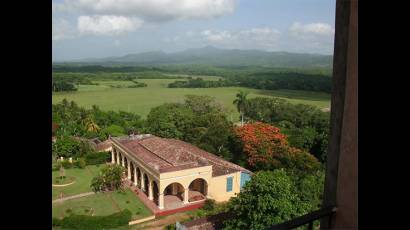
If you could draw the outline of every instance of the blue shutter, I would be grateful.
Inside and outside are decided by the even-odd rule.
[[[232,191],[233,181],[233,177],[227,177],[227,185],[226,190],[227,192],[231,192]]]
[[[241,190],[242,188],[245,184],[245,183],[251,179],[249,174],[247,173],[241,172],[240,186]]]

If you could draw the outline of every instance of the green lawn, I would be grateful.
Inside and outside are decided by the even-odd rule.
[[[150,211],[137,197],[131,190],[127,189],[124,193],[119,191],[110,193],[98,193],[94,195],[84,197],[65,201],[62,203],[54,203],[52,206],[52,216],[59,218],[68,215],[67,209],[69,209],[76,214],[89,215],[92,213],[96,216],[103,216],[112,214],[121,211],[119,210],[129,209],[133,215],[132,219],[138,219],[146,217],[152,215]],[[87,212],[84,210],[93,210]]]
[[[235,94],[240,90],[250,91],[249,98],[260,96],[265,97],[269,97],[274,96],[283,98],[288,100],[292,103],[301,103],[315,105],[321,108],[330,107],[330,95],[325,93],[289,90],[261,90],[237,87],[209,88],[167,88],[168,83],[176,81],[173,79],[140,79],[137,81],[147,83],[148,87],[140,88],[109,88],[110,84],[114,85],[119,84],[125,85],[132,84],[132,82],[96,81],[101,84],[97,86],[93,85],[81,86],[77,92],[65,92],[53,93],[52,102],[56,103],[64,99],[73,100],[81,106],[89,108],[93,105],[98,105],[101,109],[108,110],[120,110],[134,112],[144,117],[149,113],[150,109],[166,102],[182,102],[185,95],[189,94],[198,95],[208,95],[214,97],[228,108],[231,120],[235,121],[239,120],[239,115],[232,103],[235,98]]]
[[[111,194],[112,197],[121,210],[125,209],[129,209],[132,213],[133,215],[133,219],[138,219],[152,215],[151,211],[146,207],[145,206],[130,189],[128,189],[124,192],[115,192]]]
[[[52,200],[59,198],[61,192],[63,192],[64,196],[70,196],[82,193],[91,192],[90,184],[93,177],[98,174],[99,170],[103,165],[99,165],[95,166],[91,164],[90,166],[86,166],[87,168],[81,169],[77,168],[65,169],[65,173],[66,177],[75,177],[75,183],[71,185],[64,187],[52,187]],[[59,176],[59,171],[52,171],[52,178],[55,178]],[[90,170],[88,171],[87,167]]]

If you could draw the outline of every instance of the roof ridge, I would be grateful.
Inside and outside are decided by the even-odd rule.
[[[172,166],[174,166],[174,164],[170,162],[166,159],[161,156],[160,156],[145,146],[139,141],[138,140],[138,144],[148,151],[155,155],[166,162]]]

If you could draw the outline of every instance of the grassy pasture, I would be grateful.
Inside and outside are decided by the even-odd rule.
[[[240,90],[250,91],[249,98],[256,97],[280,97],[288,100],[292,103],[300,103],[314,105],[323,108],[330,107],[330,95],[325,93],[289,90],[262,90],[239,87],[203,88],[167,88],[168,84],[180,79],[137,79],[137,81],[146,83],[149,86],[141,88],[113,88],[109,85],[120,85],[125,86],[134,84],[132,82],[122,81],[94,81],[94,83],[99,83],[99,85],[80,85],[78,92],[63,92],[53,93],[52,99],[52,103],[57,103],[64,99],[73,100],[81,106],[88,108],[95,104],[104,110],[120,110],[134,112],[144,117],[148,114],[151,108],[167,102],[182,102],[185,95],[189,94],[198,95],[208,95],[213,97],[227,107],[232,121],[239,121],[239,114],[232,103],[235,98],[235,94]],[[200,76],[205,79],[217,79],[217,77],[207,76],[208,77]]]

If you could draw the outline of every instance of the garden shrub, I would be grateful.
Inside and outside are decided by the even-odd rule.
[[[86,162],[83,158],[79,158],[75,163],[75,165],[79,168],[85,168],[86,164]]]
[[[207,199],[205,202],[203,207],[201,208],[207,211],[211,211],[214,210],[215,206],[215,200],[211,199]]]
[[[107,162],[107,160],[111,158],[111,154],[108,152],[93,152],[91,153],[87,153],[89,154],[85,155],[85,160],[87,165],[94,165],[103,164]]]
[[[64,229],[92,230],[111,229],[119,227],[124,225],[128,225],[129,221],[131,220],[132,214],[128,209],[106,216],[100,216],[78,215],[74,214],[66,217],[61,220],[60,226]]]
[[[74,165],[75,164],[68,162],[70,161],[63,160],[65,161],[62,161],[60,162],[62,166],[66,169],[68,168],[72,168]]]

